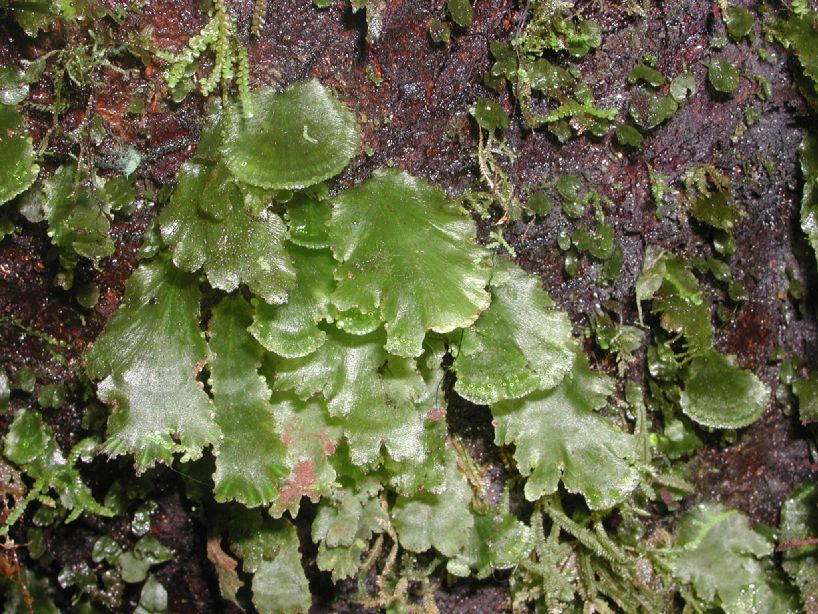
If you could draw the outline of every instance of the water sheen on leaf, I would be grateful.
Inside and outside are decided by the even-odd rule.
[[[3,442],[3,456],[23,469],[30,478],[46,484],[55,491],[63,507],[70,512],[67,523],[86,511],[98,515],[111,516],[112,512],[96,502],[90,489],[83,481],[78,470],[68,462],[52,436],[51,430],[43,421],[39,412],[29,409],[17,410]],[[89,440],[85,440],[76,445],[95,449],[95,443]]]
[[[317,326],[321,320],[329,319],[329,298],[336,286],[333,274],[335,262],[327,250],[313,250],[292,246],[289,251],[296,273],[297,284],[289,294],[285,305],[271,305],[263,301],[254,300],[254,320],[249,330],[265,348],[283,357],[296,358],[308,355],[320,347],[326,339],[326,333]]]
[[[670,554],[670,567],[675,578],[691,584],[696,594],[705,604],[719,606],[727,614],[745,614],[749,612],[767,612],[786,613],[795,611],[788,595],[777,590],[775,578],[771,578],[760,559],[772,554],[772,546],[763,535],[751,529],[747,519],[739,512],[717,503],[703,503],[692,510],[680,521],[676,542]]]
[[[339,173],[355,155],[359,142],[358,129],[353,114],[340,103],[331,92],[316,80],[291,85],[281,93],[267,89],[254,91],[251,96],[254,113],[252,118],[245,117],[238,104],[229,109],[224,120],[222,152],[227,166],[237,179],[258,187],[270,189],[300,189],[327,179]]]
[[[363,485],[348,485],[334,490],[331,498],[322,501],[312,525],[312,539],[319,544],[316,563],[322,571],[331,571],[334,582],[358,573],[362,554],[368,547],[373,534],[381,533],[388,524],[388,515],[379,498],[380,486],[376,479],[364,480]]]
[[[446,557],[455,557],[469,542],[474,521],[470,507],[472,492],[465,478],[459,470],[454,452],[447,450],[445,465],[446,469],[444,485],[439,493],[419,493],[411,497],[398,497],[392,510],[393,522],[401,543],[408,550],[420,553],[433,547]]]
[[[40,169],[34,162],[34,153],[32,143],[26,132],[22,116],[14,107],[0,104],[0,204],[7,202],[28,188],[35,180]]]
[[[474,522],[469,541],[457,558],[449,561],[446,569],[454,575],[463,576],[468,575],[468,570],[473,570],[478,579],[486,578],[496,571],[513,568],[530,555],[533,543],[533,535],[531,529],[511,514],[500,510],[488,510],[474,515]]]
[[[86,353],[87,372],[92,379],[102,379],[98,387],[98,396],[112,407],[105,449],[113,456],[133,452],[138,470],[159,462],[170,463],[174,452],[183,451],[184,459],[200,457],[204,446],[219,442],[220,430],[211,417],[214,406],[195,379],[207,356],[207,348],[199,327],[199,293],[196,277],[175,269],[166,257],[159,258],[136,269],[126,287],[124,300],[103,333]]]
[[[405,173],[390,170],[377,172],[368,182],[335,196],[330,230],[333,252],[340,263],[335,274],[339,285],[331,300],[341,310],[357,309],[365,313],[378,309],[387,329],[387,350],[395,355],[408,357],[421,355],[424,334],[429,329],[443,333],[470,325],[489,304],[489,295],[485,288],[491,270],[482,262],[487,252],[475,243],[475,225],[463,210],[448,201],[439,189]]]
[[[280,360],[275,363],[275,390],[293,390],[303,400],[320,393],[326,401],[331,415],[339,418],[350,446],[350,456],[356,465],[374,462],[383,444],[393,459],[402,460],[423,452],[422,439],[425,415],[413,404],[423,396],[425,389],[424,383],[412,360],[387,355],[383,348],[384,334],[382,329],[364,336],[351,335],[331,327],[326,327],[327,339],[318,350],[306,357]]]
[[[350,447],[350,458],[356,464],[372,463],[377,460],[381,448],[385,447],[390,457],[396,461],[425,458],[428,453],[423,439],[426,414],[413,403],[425,392],[424,384],[412,360],[390,356],[384,365],[380,376],[381,404],[377,411],[367,411],[364,407],[355,408],[344,422],[344,432]]]
[[[733,357],[723,355],[714,350],[709,350],[693,358],[685,376],[685,387],[680,400],[681,407],[685,414],[700,424],[713,428],[738,428],[749,425],[759,417],[768,404],[769,393],[765,386],[752,372],[735,366]]]
[[[231,549],[242,558],[242,569],[252,576],[252,603],[260,614],[288,614],[307,611],[312,603],[308,582],[301,563],[300,543],[294,525],[287,520],[266,521],[260,514],[238,510],[231,518],[230,543]]]
[[[109,237],[110,225],[109,218],[110,212],[99,204],[89,190],[76,185],[77,175],[77,164],[67,164],[60,167],[43,185],[41,195],[44,215],[48,222],[48,233],[54,245],[66,249],[70,249],[81,256],[94,259],[110,256],[115,248],[113,240]]]
[[[277,518],[287,509],[294,518],[304,496],[315,502],[322,496],[328,495],[336,481],[336,472],[331,462],[343,432],[339,420],[331,417],[320,395],[303,401],[291,393],[275,392],[271,400],[277,431],[286,447],[286,457],[284,461],[288,473],[281,483],[278,499],[269,510]]]
[[[211,285],[228,292],[237,289],[240,283],[245,283],[255,293],[269,303],[283,303],[286,299],[286,292],[295,284],[295,273],[284,246],[286,227],[283,221],[272,212],[264,212],[260,218],[253,218],[246,212],[242,195],[225,168],[219,164],[214,165],[204,162],[188,162],[182,167],[173,196],[159,217],[163,240],[172,247],[174,264],[190,272],[203,268]]]
[[[815,252],[818,253],[818,136],[811,133],[806,133],[800,147],[800,159],[804,185],[801,206],[801,226]]]
[[[782,567],[799,588],[806,613],[818,612],[818,546],[809,543],[818,533],[818,487],[813,483],[804,483],[796,486],[782,505],[779,542],[794,545],[800,542],[806,542],[806,545],[786,548],[782,554]]]
[[[324,332],[327,341],[313,353],[304,357],[277,360],[274,367],[274,389],[281,391],[293,391],[304,400],[321,393],[332,416],[347,416],[354,410],[360,408],[367,412],[375,412],[382,404],[383,399],[381,391],[378,371],[384,363],[387,355],[382,346],[383,331],[365,336],[354,336],[325,325]]]
[[[251,320],[251,308],[242,297],[225,297],[214,310],[210,325],[210,346],[213,356],[210,362],[210,382],[216,414],[216,420],[224,435],[222,442],[217,446],[214,497],[219,502],[236,500],[250,507],[272,503],[278,493],[278,480],[289,472],[283,464],[285,449],[277,434],[270,404],[271,391],[256,369],[264,351],[246,330]]]
[[[455,390],[464,398],[477,404],[489,404],[520,397],[537,390],[547,390],[556,386],[572,368],[577,348],[571,333],[572,326],[566,315],[554,309],[550,298],[541,287],[541,279],[527,274],[514,265],[504,263],[499,266],[491,282],[492,302],[488,309],[482,313],[473,326],[464,331],[454,363],[454,369],[457,375]]]
[[[291,242],[302,247],[313,249],[321,249],[330,247],[330,241],[326,226],[331,214],[330,206],[326,203],[299,191],[286,205],[285,217],[289,228],[289,238]]]
[[[635,488],[638,478],[634,437],[617,428],[612,422],[594,411],[604,406],[613,389],[612,381],[608,377],[591,372],[583,355],[578,354],[572,373],[553,390],[534,393],[522,399],[502,402],[491,407],[495,425],[495,440],[498,445],[516,445],[514,456],[521,474],[528,477],[525,487],[526,500],[535,501],[544,495],[555,492],[561,479],[567,491],[583,494],[590,509],[608,509],[623,499]]]
[[[444,480],[446,441],[448,433],[448,425],[445,416],[445,395],[443,391],[443,381],[445,373],[441,363],[447,351],[441,338],[429,337],[424,343],[427,351],[418,361],[418,369],[423,379],[425,388],[423,394],[414,400],[415,412],[411,413],[415,420],[422,423],[422,431],[416,448],[412,454],[400,460],[396,460],[388,456],[383,457],[384,467],[389,477],[389,484],[399,494],[409,496],[421,491],[437,491]]]
[[[732,95],[738,87],[740,80],[740,76],[738,71],[730,62],[723,58],[715,58],[708,66],[708,81],[716,92],[727,95]]]

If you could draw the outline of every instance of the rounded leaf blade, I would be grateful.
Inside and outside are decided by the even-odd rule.
[[[250,118],[243,117],[240,108],[230,108],[225,118],[222,151],[227,166],[236,178],[248,184],[267,189],[300,189],[339,174],[357,152],[359,136],[354,115],[339,102],[330,91],[315,80],[293,84],[281,93],[270,90],[257,90],[251,94],[255,114]]]

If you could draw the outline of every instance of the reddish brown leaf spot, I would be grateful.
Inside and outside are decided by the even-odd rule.
[[[315,476],[311,460],[305,459],[297,463],[294,468],[292,473],[292,477],[286,481],[280,491],[280,497],[279,502],[282,507],[286,507],[291,503],[296,501],[303,496],[308,496],[312,493],[310,488],[315,481]]]
[[[324,432],[318,434],[318,435],[322,442],[323,446],[323,450],[326,455],[329,456],[333,454],[335,450],[336,446],[336,442],[332,441]]]
[[[443,407],[436,407],[432,409],[427,413],[427,419],[432,422],[434,422],[444,418],[446,415],[446,409]]]

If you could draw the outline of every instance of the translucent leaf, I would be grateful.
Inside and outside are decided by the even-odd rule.
[[[151,535],[145,535],[137,543],[132,551],[122,553],[118,562],[120,569],[122,580],[128,583],[139,583],[144,581],[151,567],[157,564],[168,561],[172,558],[172,552]]]
[[[615,129],[615,134],[617,141],[620,145],[638,148],[643,144],[644,138],[640,132],[635,128],[627,124],[621,124]]]
[[[818,546],[812,544],[796,546],[799,541],[807,541],[815,538],[818,533],[818,486],[812,483],[805,483],[797,486],[783,503],[781,511],[779,542],[791,546],[782,551],[782,567],[799,588],[806,612],[815,612],[818,608]]]
[[[167,612],[168,596],[165,587],[151,574],[145,582],[141,591],[139,604],[135,611],[135,614],[157,614]]]
[[[633,91],[629,114],[638,126],[646,130],[652,129],[674,116],[678,109],[678,104],[672,95],[658,94],[640,87]]]
[[[365,335],[373,332],[381,327],[382,323],[377,312],[363,313],[356,309],[352,309],[341,312],[335,306],[330,304],[329,311],[336,326],[341,330],[354,335]]]
[[[635,288],[637,305],[644,301],[652,299],[661,286],[667,273],[667,267],[666,263],[668,256],[666,251],[659,247],[654,245],[649,245],[646,249],[643,261],[642,270],[635,283]]]
[[[216,449],[216,463],[214,495],[217,502],[236,500],[249,507],[268,504],[277,499],[279,479],[288,473],[283,463],[286,449],[277,434],[270,404],[271,391],[256,370],[264,351],[247,331],[251,318],[251,308],[242,297],[225,297],[214,310],[210,324],[210,346],[213,356],[210,362],[210,382],[216,414],[216,421],[225,436]]]
[[[704,164],[695,164],[688,168],[684,173],[682,177],[685,189],[685,197],[690,207],[690,213],[697,221],[725,232],[717,233],[717,237],[726,235],[732,243],[731,232],[742,220],[747,214],[743,207],[732,198],[732,183],[724,173],[712,165]],[[718,246],[725,239],[721,239],[714,243],[718,252],[725,253],[726,245]],[[728,253],[735,251],[734,247]]]
[[[424,393],[424,384],[412,360],[390,356],[382,369],[379,385],[381,398],[378,408],[361,406],[354,407],[343,423],[345,436],[350,445],[350,456],[353,463],[360,465],[377,461],[382,445],[393,460],[424,459],[429,452],[423,438],[425,430],[426,414],[413,403]]]
[[[682,72],[675,76],[670,83],[670,93],[677,102],[681,103],[696,93],[697,87],[695,79],[690,72]]]
[[[429,22],[428,32],[432,42],[439,44],[448,42],[451,37],[451,28],[448,22],[437,18],[432,18]]]
[[[151,564],[145,560],[136,558],[132,552],[127,552],[122,555],[119,562],[120,568],[120,576],[124,582],[133,584],[143,582],[147,576]]]
[[[556,181],[554,185],[554,190],[560,201],[562,206],[563,214],[572,218],[578,218],[582,216],[587,201],[586,197],[587,191],[581,178],[574,174],[568,173],[560,176]]]
[[[806,425],[811,423],[818,422],[818,372],[814,372],[805,377],[798,377],[792,383],[792,390],[798,400],[798,412],[802,424]]]
[[[336,472],[330,461],[342,436],[342,429],[337,419],[331,418],[321,396],[304,401],[292,394],[279,392],[273,394],[272,403],[277,431],[286,447],[287,452],[284,464],[287,468],[287,474],[281,483],[278,499],[271,508],[271,513],[278,518],[286,509],[295,517],[302,497],[307,495],[313,502],[328,494],[336,481]]]
[[[296,285],[289,293],[286,304],[273,306],[262,301],[254,300],[254,320],[249,330],[258,341],[267,349],[283,357],[294,358],[305,356],[313,352],[323,344],[327,334],[317,326],[322,319],[329,319],[329,298],[336,285],[333,275],[335,263],[330,253],[324,250],[312,250],[299,247],[289,248],[296,274]]]
[[[640,62],[627,74],[626,80],[629,84],[633,84],[642,81],[654,87],[658,87],[664,84],[666,80],[663,74],[655,69]]]
[[[326,202],[322,202],[299,191],[286,206],[285,217],[288,223],[290,241],[302,247],[313,249],[322,249],[330,247],[329,235],[326,226],[331,216],[331,208]]]
[[[818,93],[818,38],[815,33],[815,22],[818,17],[816,10],[804,2],[799,10],[790,15],[788,20],[775,23],[776,33],[781,43],[798,58],[804,74],[809,80],[802,86],[807,99],[815,106],[815,97]],[[808,91],[810,82],[812,91]]]
[[[333,582],[357,574],[363,552],[368,548],[373,535],[383,532],[389,521],[388,515],[378,496],[380,489],[377,479],[368,480],[361,486],[348,486],[336,489],[331,499],[322,501],[312,525],[312,538],[319,546],[317,561],[320,570],[332,572]]]
[[[81,256],[93,259],[97,259],[111,255],[115,248],[113,240],[109,237],[110,225],[109,219],[110,213],[106,205],[98,201],[86,187],[77,185],[77,170],[76,163],[62,165],[51,177],[43,182],[41,190],[33,190],[31,201],[37,201],[42,210],[42,217],[48,221],[48,233],[53,244],[61,248],[72,250]]]
[[[409,496],[423,490],[437,492],[443,483],[445,476],[445,456],[448,427],[445,417],[446,398],[443,383],[445,373],[441,365],[446,353],[446,348],[441,338],[428,337],[424,343],[427,352],[418,360],[418,369],[424,382],[424,391],[414,402],[416,415],[423,424],[416,447],[411,455],[400,460],[396,460],[388,456],[384,458],[384,469],[391,487],[399,494]]]
[[[577,80],[571,73],[543,58],[540,58],[532,62],[526,62],[522,66],[531,82],[531,88],[542,93],[550,98],[558,98],[563,97],[565,92],[571,91]],[[491,43],[492,53],[496,48],[503,57],[503,63],[499,62],[494,66],[499,69],[506,68],[503,72],[509,79],[516,79],[517,63],[516,53],[512,51],[506,46],[496,47],[499,43]]]
[[[815,252],[818,252],[818,137],[814,134],[807,132],[804,137],[800,147],[800,160],[804,184],[801,205],[801,226]]]
[[[381,533],[384,525],[379,521],[387,521],[388,517],[377,496],[380,489],[377,480],[372,480],[360,488],[350,487],[338,488],[334,493],[332,499],[323,502],[319,508],[312,526],[313,540],[323,542],[327,547],[351,546],[357,538],[367,541],[374,533]]]
[[[350,335],[326,325],[323,331],[326,338],[325,343],[310,355],[298,358],[277,360],[274,367],[274,389],[283,391],[292,390],[301,398],[306,399],[320,393],[323,397],[332,416],[347,416],[355,409],[361,408],[364,412],[373,413],[383,406],[383,395],[380,389],[379,370],[386,360],[387,355],[382,346],[383,331],[364,336]]]
[[[112,512],[101,505],[95,500],[91,491],[83,482],[78,470],[68,462],[52,436],[51,430],[43,421],[39,413],[30,409],[20,409],[16,413],[3,442],[3,453],[6,458],[24,470],[27,475],[34,480],[42,482],[55,491],[63,507],[70,512],[69,521],[86,511],[100,515],[111,516]],[[80,447],[88,446],[94,449],[95,443],[85,439],[79,443]]]
[[[526,207],[539,217],[545,217],[553,210],[553,199],[541,190],[530,195],[526,205]]]
[[[470,0],[447,0],[446,4],[448,13],[456,24],[462,27],[466,27],[471,24],[473,17],[473,11]]]
[[[516,444],[514,455],[521,474],[529,478],[525,486],[525,497],[534,502],[543,495],[555,492],[561,479],[568,491],[583,494],[590,509],[608,509],[625,498],[636,486],[638,473],[634,466],[636,459],[634,438],[614,426],[609,419],[597,414],[593,410],[603,407],[613,388],[611,380],[590,370],[584,356],[578,354],[572,373],[563,380],[558,387],[550,391],[534,393],[520,400],[507,401],[491,406],[495,424],[495,438],[498,445]]]
[[[652,313],[660,315],[661,326],[667,331],[673,333],[683,333],[689,350],[697,354],[712,347],[712,328],[710,322],[710,307],[708,302],[704,300],[697,279],[685,261],[671,256],[668,252],[656,246],[649,246],[646,250],[642,270],[636,281],[636,297],[641,319],[641,302],[653,299]]]
[[[497,130],[503,130],[509,127],[509,117],[502,108],[496,101],[488,99],[479,99],[470,110],[471,115],[473,115],[479,126],[486,131],[491,133]]]
[[[228,110],[224,122],[222,153],[227,165],[236,178],[249,184],[268,189],[299,189],[317,183],[338,174],[355,155],[359,142],[358,128],[353,114],[340,103],[331,92],[316,80],[291,85],[280,93],[267,89],[255,91],[250,95],[254,112],[253,118],[246,118],[237,105]]]
[[[86,354],[87,371],[90,377],[102,380],[98,387],[98,396],[112,407],[105,449],[114,456],[126,453],[134,453],[137,467],[142,470],[158,461],[169,463],[174,452],[183,452],[185,460],[199,457],[204,447],[219,440],[220,430],[212,418],[213,406],[196,378],[206,359],[207,348],[199,327],[199,291],[196,277],[175,269],[167,258],[160,257],[137,268],[127,284],[123,302],[103,332]]]
[[[712,328],[710,320],[710,307],[709,302],[683,297],[664,287],[653,301],[652,312],[660,315],[660,321],[662,328],[671,333],[683,333],[688,349],[695,353],[705,351],[712,346]]]
[[[735,92],[738,87],[740,80],[740,76],[738,71],[730,62],[723,58],[715,58],[708,66],[708,81],[715,91],[722,94],[731,95]]]
[[[471,488],[458,468],[454,451],[447,450],[445,465],[446,469],[444,486],[439,493],[422,492],[410,497],[398,497],[392,510],[393,524],[403,547],[414,552],[424,552],[433,547],[446,557],[454,557],[468,544],[474,521],[470,507],[472,494]]]
[[[22,116],[14,107],[0,104],[0,204],[7,202],[28,188],[35,180],[39,172],[39,168],[36,164],[31,140],[26,132]]]
[[[335,273],[340,285],[333,296],[333,303],[342,311],[354,308],[367,313],[378,309],[387,329],[387,351],[400,356],[417,356],[421,354],[424,335],[427,330],[445,333],[471,324],[489,303],[489,296],[485,289],[491,271],[481,262],[487,253],[475,243],[475,225],[465,212],[447,200],[439,189],[401,172],[389,170],[377,172],[372,179],[335,197],[330,232],[334,255],[341,263]]]
[[[262,218],[276,199],[277,191],[264,189],[249,185],[236,181],[235,184],[239,189],[243,198],[245,210],[252,218]],[[200,206],[204,212],[215,216],[218,220],[220,217],[217,211],[213,211],[213,206],[205,207],[200,204]],[[229,177],[229,172],[225,172]],[[218,154],[213,155],[218,156]]]
[[[512,264],[506,263],[498,267],[491,283],[492,301],[488,309],[482,313],[474,325],[463,332],[454,364],[457,379],[454,389],[463,397],[477,404],[488,404],[524,396],[536,390],[547,390],[556,386],[571,369],[577,349],[571,334],[572,326],[566,315],[554,309],[552,299],[541,289],[541,280],[524,272]],[[457,342],[459,334],[455,333],[452,342]]]
[[[720,606],[726,614],[743,614],[747,612],[794,612],[787,596],[780,594],[759,559],[772,555],[772,547],[765,537],[751,529],[746,518],[738,510],[729,509],[717,503],[702,503],[684,516],[680,522],[676,542],[670,554],[670,567],[674,577],[683,582],[690,583],[698,597],[708,604]]]
[[[243,571],[252,576],[252,602],[260,614],[289,614],[308,610],[312,601],[307,580],[302,567],[298,536],[294,526],[288,520],[267,521],[258,514],[236,510],[231,516],[230,543],[231,549],[241,558]]]
[[[182,168],[171,200],[159,216],[163,240],[172,247],[174,265],[191,272],[203,268],[211,285],[228,292],[235,290],[241,283],[245,283],[254,293],[270,303],[281,303],[285,301],[287,292],[295,283],[295,273],[284,246],[286,228],[282,220],[272,212],[264,212],[260,218],[253,218],[246,212],[242,194],[223,165],[200,162],[188,162]]]
[[[387,355],[383,348],[385,336],[382,329],[364,336],[351,335],[331,327],[326,327],[327,340],[317,351],[303,358],[277,360],[275,366],[275,390],[291,390],[304,400],[320,393],[325,400],[331,415],[339,418],[350,447],[353,462],[358,465],[375,461],[383,444],[393,459],[400,460],[420,456],[425,448],[422,441],[425,414],[413,403],[424,395],[424,382],[414,365],[414,361]]]
[[[533,546],[533,538],[531,529],[512,515],[500,510],[488,510],[474,515],[474,525],[470,533],[470,539],[463,551],[447,563],[448,572],[465,577],[467,570],[472,570],[478,579],[487,578],[496,571],[513,568],[529,556]]]
[[[704,224],[727,231],[731,231],[746,217],[746,213],[742,207],[731,198],[729,192],[714,190],[706,194],[701,194],[696,198],[692,200],[690,211],[694,218]]]
[[[762,414],[769,401],[769,393],[765,386],[752,372],[736,367],[733,356],[725,356],[714,350],[709,350],[692,359],[684,376],[685,386],[681,395],[680,404],[685,414],[700,424],[713,428],[739,428],[751,424]]]
[[[751,33],[754,23],[754,17],[752,12],[746,8],[735,6],[728,6],[724,11],[722,17],[726,27],[727,32],[731,39],[737,41],[747,36]]]
[[[15,19],[23,30],[31,37],[36,37],[40,31],[45,30],[57,19],[66,8],[73,10],[73,7],[66,3],[58,2],[55,0],[32,0],[18,7],[14,7],[12,11]]]

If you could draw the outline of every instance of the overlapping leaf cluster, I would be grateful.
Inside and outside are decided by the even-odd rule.
[[[688,421],[679,422],[676,410],[707,428],[738,428],[753,422],[767,405],[768,393],[757,377],[714,349],[710,307],[687,261],[650,248],[637,287],[637,301],[648,301],[662,328],[648,354],[651,409],[662,406],[666,431],[654,440],[639,385],[626,386],[627,420],[610,400],[615,382],[591,368],[564,313],[557,310],[537,279],[477,244],[473,221],[437,188],[404,173],[385,169],[359,185],[331,193],[323,182],[342,172],[359,147],[354,117],[322,86],[313,80],[279,92],[242,90],[241,105],[227,106],[205,133],[194,157],[187,163],[151,234],[156,240],[130,281],[121,307],[87,355],[87,368],[111,411],[104,450],[111,456],[133,454],[137,470],[180,461],[207,473],[213,485],[202,503],[210,511],[208,552],[226,598],[241,602],[238,566],[251,577],[253,602],[260,611],[306,611],[311,602],[294,522],[304,496],[318,504],[312,531],[318,567],[337,580],[358,575],[361,584],[379,560],[376,595],[362,595],[364,604],[399,609],[407,604],[407,583],[416,582],[427,600],[431,571],[481,578],[508,569],[514,605],[535,601],[549,611],[569,610],[581,601],[588,607],[660,612],[679,597],[694,609],[719,608],[728,612],[794,610],[794,601],[770,563],[771,544],[736,511],[706,503],[684,516],[673,544],[646,543],[638,516],[660,483],[676,494],[688,485],[651,465],[656,451],[670,459],[688,454],[699,442]],[[563,141],[576,132],[604,133],[615,112],[595,108],[586,85],[542,56],[545,51],[582,56],[601,44],[596,24],[566,15],[571,3],[547,3],[512,48],[495,44],[490,86],[512,82],[530,125],[545,123]],[[46,223],[65,262],[108,256],[114,249],[108,233],[111,214],[127,197],[128,185],[84,176],[78,164],[65,165],[35,189],[36,163],[17,110],[0,106],[4,158],[0,153],[0,203],[29,188],[25,211]],[[19,410],[6,440],[5,456],[36,481],[30,495],[48,503],[54,491],[70,514],[112,512],[95,501],[74,467],[75,455],[92,451],[90,441],[64,460],[37,412]],[[491,408],[496,444],[509,447],[511,474],[498,501],[485,493],[476,464],[449,431],[445,412],[450,387],[464,399]],[[743,216],[716,170],[702,165],[683,177],[692,217],[716,231],[716,251],[729,254],[732,229]],[[126,582],[140,582],[171,553],[142,537],[131,553],[105,537],[94,546],[94,563],[108,562]],[[631,116],[645,130],[661,123],[692,90],[685,79],[663,97],[648,90],[647,107],[663,117]],[[807,505],[814,492],[794,492],[781,529],[796,538],[809,539]],[[806,595],[814,591],[813,551],[801,549],[784,566]],[[600,220],[602,232],[571,235],[573,246],[603,260],[611,255],[610,229]],[[166,592],[151,575],[144,584],[139,611],[163,611],[168,604]],[[474,109],[479,125],[490,133],[509,124],[505,113],[486,104]],[[804,142],[805,212],[815,186],[814,151]],[[665,82],[662,74],[641,63],[628,78],[657,89]],[[731,280],[727,263],[711,258],[693,265],[726,283]],[[543,117],[533,113],[532,92],[553,108]],[[223,44],[211,24],[196,45]],[[211,74],[212,86],[233,68],[229,60]],[[739,12],[731,12],[736,38],[746,36]],[[617,535],[611,540],[609,510],[617,505]],[[511,511],[509,489],[525,498]]]
[[[672,256],[663,249],[652,246],[647,249],[642,272],[636,282],[636,297],[641,309],[641,302],[651,300],[652,313],[658,315],[662,329],[673,336],[658,339],[657,344],[649,350],[648,361],[651,376],[658,381],[671,382],[682,381],[683,389],[669,395],[678,397],[678,402],[685,414],[701,425],[712,428],[739,428],[754,422],[766,408],[769,400],[769,392],[761,381],[751,372],[735,366],[735,357],[723,355],[713,348],[713,334],[711,322],[711,306],[700,287],[699,282],[684,259]],[[667,395],[671,384],[662,395]]]
[[[87,371],[99,384],[99,395],[112,409],[105,448],[110,455],[132,454],[140,471],[156,463],[197,459],[210,449],[215,459],[213,494],[217,501],[264,507],[275,517],[297,514],[302,496],[321,502],[312,534],[319,544],[319,564],[339,579],[356,573],[374,535],[393,534],[407,551],[424,552],[432,548],[449,559],[451,573],[483,575],[514,563],[507,552],[485,551],[482,534],[498,529],[506,533],[509,550],[525,552],[531,532],[519,521],[475,498],[462,467],[464,459],[447,435],[442,361],[451,352],[458,394],[476,403],[489,404],[495,417],[497,444],[515,444],[515,458],[531,502],[564,487],[583,496],[591,509],[609,509],[635,488],[638,474],[633,436],[599,412],[614,387],[608,378],[593,372],[572,336],[570,323],[541,288],[540,281],[477,245],[473,221],[437,188],[399,171],[380,171],[362,184],[330,196],[320,183],[340,171],[357,150],[358,138],[354,117],[316,81],[297,84],[280,93],[254,92],[255,117],[248,119],[231,107],[203,140],[195,157],[182,168],[175,190],[157,223],[168,250],[141,264],[129,282],[122,306],[87,354]],[[236,550],[250,573],[295,543],[287,539],[268,552],[246,544]],[[201,280],[229,294],[204,310]],[[257,572],[253,591],[261,595],[267,583]],[[398,496],[390,509],[387,492]]]

